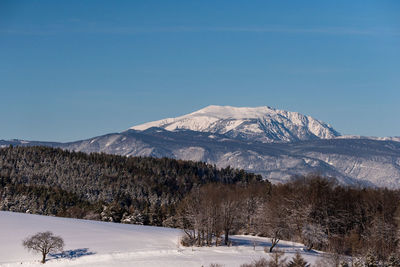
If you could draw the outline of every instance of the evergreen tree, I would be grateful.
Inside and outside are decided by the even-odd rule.
[[[289,262],[288,267],[308,267],[311,265],[309,264],[308,264],[300,254],[301,253],[297,252],[294,258]]]
[[[276,250],[270,254],[273,254],[271,255],[270,255],[270,259],[268,262],[268,266],[271,267],[281,267],[286,266],[286,258],[284,258],[285,253],[282,251]]]

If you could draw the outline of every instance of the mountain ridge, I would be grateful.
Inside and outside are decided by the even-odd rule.
[[[230,137],[253,141],[270,142],[291,142],[301,140],[322,139],[328,139],[340,136],[340,133],[333,129],[331,125],[318,120],[310,116],[306,116],[299,113],[276,109],[267,106],[259,107],[243,107],[221,106],[212,105],[188,114],[174,118],[168,118],[131,127],[130,129],[142,131],[152,127],[156,127],[163,128],[170,131],[187,130],[224,134]]]

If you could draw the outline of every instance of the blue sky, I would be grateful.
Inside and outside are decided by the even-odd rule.
[[[134,125],[153,120],[186,114],[211,104],[239,106],[270,106],[306,114],[329,123],[342,134],[385,136],[400,136],[400,1],[80,1],[3,1],[0,6],[0,139],[16,138],[34,140],[71,141],[124,130]]]

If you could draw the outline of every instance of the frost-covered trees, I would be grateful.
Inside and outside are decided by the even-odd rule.
[[[196,245],[203,245],[220,244],[221,236],[228,238],[231,233],[253,233],[271,238],[272,243],[269,249],[272,253],[281,239],[303,242],[309,250],[314,249],[324,250],[336,255],[345,255],[361,257],[369,250],[373,251],[380,262],[386,262],[388,256],[396,250],[399,243],[396,228],[400,221],[400,211],[396,212],[397,207],[400,202],[400,192],[380,189],[359,189],[340,186],[329,180],[316,176],[302,178],[285,184],[269,186],[260,182],[252,184],[231,185],[213,184],[196,187],[182,202],[179,208],[179,218],[180,224],[186,231],[189,239],[196,239]],[[224,238],[223,242],[227,244],[228,240]]]
[[[365,258],[364,265],[366,267],[378,267],[378,260],[376,256],[375,254],[374,256],[374,253],[370,251],[370,253],[369,251]]]
[[[222,233],[224,234],[224,244],[228,245],[230,231],[240,219],[241,202],[238,196],[238,192],[235,186],[222,185],[218,184],[215,184],[193,189],[192,191],[182,202],[179,211],[179,215],[182,228],[189,239],[195,240],[196,245],[201,246],[205,244],[210,246],[213,242],[215,238],[215,245],[219,244],[219,239]]]
[[[311,250],[312,248],[326,244],[328,241],[327,235],[326,234],[321,226],[316,224],[306,224],[303,229],[302,234],[304,243],[307,247],[307,250]]]
[[[392,253],[388,258],[386,264],[387,267],[396,267],[400,266],[400,259],[398,255],[394,253]]]
[[[46,262],[46,257],[49,253],[53,253],[57,252],[62,251],[64,246],[64,242],[62,238],[58,236],[55,236],[52,232],[48,231],[44,232],[40,232],[34,235],[27,238],[23,241],[23,246],[29,250],[33,250],[34,251],[42,254],[42,258],[41,262],[44,263]]]
[[[234,185],[210,184],[192,190],[190,194],[183,199],[178,209],[179,224],[187,236],[185,240],[193,240],[192,243],[199,246],[206,245],[211,245],[215,242],[216,246],[221,243],[220,239],[223,234],[223,243],[229,246],[229,235],[233,232],[245,228],[250,216],[255,216],[255,211],[250,213],[245,211],[246,196],[249,196],[248,190],[253,191],[255,185]],[[263,190],[258,190],[259,194],[265,194],[268,190],[268,184],[264,182],[260,182],[256,185]]]
[[[116,222],[136,222],[160,226],[172,222],[171,218],[176,214],[176,208],[181,200],[190,192],[193,187],[212,183],[233,184],[261,180],[261,176],[230,168],[217,169],[215,166],[202,162],[185,161],[165,158],[160,159],[147,157],[129,157],[96,153],[87,154],[46,147],[9,147],[0,149],[0,209],[13,211],[24,212],[29,209],[31,213],[40,214],[111,221]],[[142,215],[136,221],[134,214]]]
[[[368,233],[367,243],[369,248],[379,260],[384,260],[389,257],[392,252],[395,251],[397,244],[398,240],[396,234],[397,230],[395,226],[385,221],[382,215],[378,214],[373,220],[369,228],[367,229]]]
[[[224,235],[224,244],[228,246],[229,239],[229,235],[234,226],[235,221],[237,224],[241,219],[242,200],[239,189],[235,186],[223,186],[219,188],[219,195],[220,199],[218,203],[218,212],[221,217],[221,221]]]
[[[263,235],[271,238],[271,245],[269,251],[272,252],[274,248],[279,242],[282,239],[290,239],[291,235],[293,232],[290,223],[290,212],[287,208],[286,204],[285,197],[280,190],[277,190],[272,192],[267,200],[261,207],[262,210],[258,219],[258,226],[259,232]]]
[[[291,230],[288,224],[287,217],[284,210],[281,209],[281,207],[270,202],[270,205],[266,205],[264,216],[266,216],[262,218],[262,234],[271,238],[271,246],[269,251],[272,252],[274,248],[279,242],[282,239],[290,239]]]
[[[362,189],[342,186],[329,179],[313,175],[296,179],[284,184],[271,185],[268,181],[261,181],[261,176],[229,168],[219,169],[206,163],[167,159],[136,157],[124,157],[96,153],[90,154],[78,153],[43,147],[11,147],[0,149],[0,209],[24,212],[28,210],[32,213],[130,223],[158,225],[184,228],[190,240],[200,246],[229,243],[229,236],[234,233],[246,233],[264,235],[273,239],[271,251],[281,238],[299,242],[304,241],[310,249],[319,249],[342,255],[362,257],[371,249],[380,262],[386,262],[389,255],[399,250],[400,208],[400,191],[375,188]]]

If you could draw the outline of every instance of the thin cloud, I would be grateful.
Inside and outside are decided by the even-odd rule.
[[[400,32],[384,29],[362,29],[352,28],[336,27],[314,28],[306,28],[284,27],[275,26],[267,27],[194,27],[178,26],[176,27],[158,27],[152,28],[130,27],[125,27],[105,28],[94,30],[95,32],[99,32],[113,34],[129,34],[152,33],[176,33],[219,32],[246,33],[272,33],[313,34],[348,35],[388,35],[399,36]]]
[[[0,34],[27,35],[51,35],[63,33],[111,34],[119,34],[126,35],[141,34],[164,33],[211,33],[215,32],[238,33],[271,33],[294,34],[313,34],[336,35],[371,36],[385,35],[394,36],[400,36],[400,32],[388,29],[369,29],[353,28],[339,27],[301,28],[281,26],[253,27],[221,27],[217,26],[213,27],[189,27],[185,26],[163,27],[102,27],[99,25],[94,26],[90,25],[78,27],[77,26],[69,28],[65,27],[57,29],[53,27],[50,29],[31,29],[27,30],[23,29],[0,29]]]

